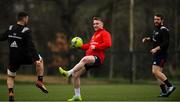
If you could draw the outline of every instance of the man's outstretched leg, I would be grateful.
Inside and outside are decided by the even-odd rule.
[[[71,70],[67,71],[66,72],[63,68],[62,70],[62,67],[59,67],[59,70],[60,74],[61,74],[66,77],[68,77],[74,73],[77,72],[83,68],[84,68],[84,65],[87,64],[94,64],[95,62],[95,57],[93,56],[87,56],[83,57],[79,63],[74,66]]]
[[[38,80],[36,82],[36,86],[40,89],[43,91],[41,92],[48,93],[48,91],[43,82],[43,78],[44,70],[43,60],[41,58],[40,60],[35,62],[37,75],[38,76]]]

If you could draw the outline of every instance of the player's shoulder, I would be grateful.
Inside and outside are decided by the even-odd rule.
[[[104,34],[110,34],[110,32],[105,29],[102,30]]]
[[[25,26],[20,26],[16,24],[14,25],[10,25],[8,29],[10,31],[14,29],[17,29],[21,31],[21,33],[30,32],[31,31],[29,27]]]
[[[165,26],[161,26],[160,29],[160,30],[164,31],[168,31],[170,30],[166,27]]]
[[[21,32],[23,33],[30,32],[31,32],[30,28],[26,26],[24,26]]]
[[[10,25],[8,29],[8,30],[12,30],[12,29],[14,25]]]

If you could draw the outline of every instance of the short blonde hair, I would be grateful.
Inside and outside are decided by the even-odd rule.
[[[102,22],[104,21],[99,17],[93,17],[93,20],[98,20]]]

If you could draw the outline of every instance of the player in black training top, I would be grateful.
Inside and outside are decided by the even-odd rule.
[[[16,76],[16,72],[21,65],[24,65],[35,64],[38,78],[36,82],[36,86],[41,89],[44,93],[48,93],[47,89],[46,88],[43,83],[43,78],[44,68],[43,61],[42,57],[38,54],[35,48],[35,46],[32,40],[31,30],[27,27],[28,19],[29,15],[25,12],[20,12],[18,15],[17,19],[17,23],[13,25],[10,25],[7,31],[4,33],[0,35],[0,41],[3,41],[8,40],[9,46],[9,51],[10,49],[9,56],[9,65],[7,71],[8,76],[7,79],[7,84],[9,91],[9,101],[13,101],[14,99],[14,94],[13,90],[15,77]]]
[[[175,86],[170,83],[165,75],[162,71],[167,57],[167,52],[169,44],[169,30],[163,25],[164,19],[162,15],[158,14],[157,13],[154,17],[154,24],[155,28],[152,34],[148,37],[144,37],[142,40],[143,43],[149,41],[153,43],[153,47],[150,51],[151,54],[152,52],[153,58],[152,72],[160,84],[161,92],[159,96],[162,97],[168,97],[176,88]]]

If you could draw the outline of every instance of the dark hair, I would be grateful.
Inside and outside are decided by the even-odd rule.
[[[17,16],[17,20],[22,20],[23,18],[28,16],[29,15],[25,12],[19,12]]]
[[[164,18],[162,14],[155,14],[154,16],[160,17],[162,21],[163,19],[164,21]]]
[[[104,21],[99,17],[93,17],[93,20],[98,20],[102,22]]]

